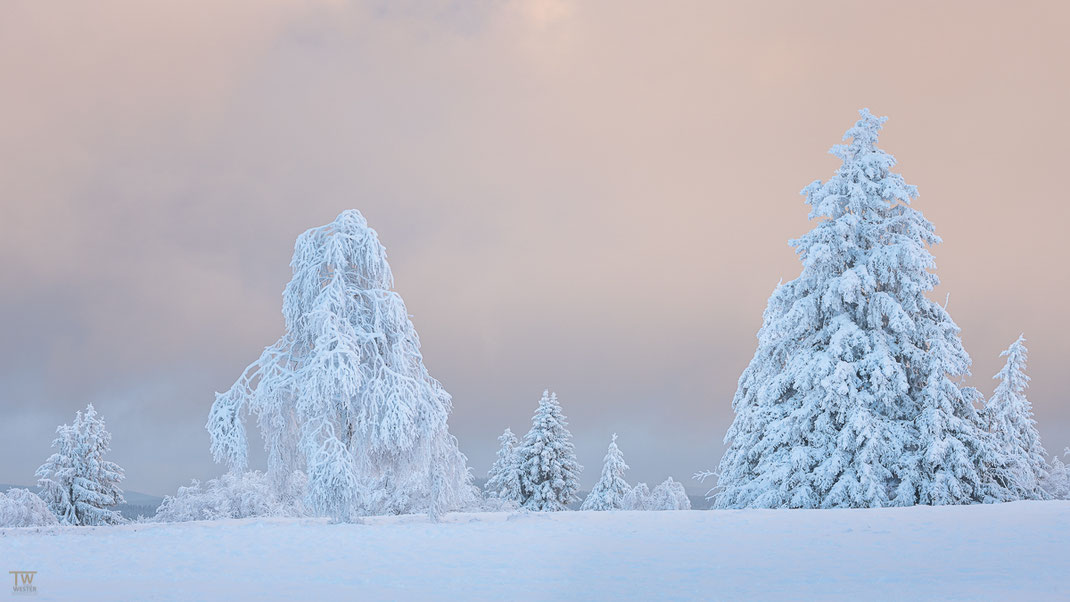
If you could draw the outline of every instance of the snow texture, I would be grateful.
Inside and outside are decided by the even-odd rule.
[[[69,525],[94,525],[115,524],[123,521],[121,514],[112,507],[125,503],[119,483],[125,478],[123,469],[114,462],[104,460],[104,456],[110,449],[111,434],[106,430],[104,420],[98,417],[93,405],[89,404],[84,412],[78,411],[72,425],[62,425],[57,428],[57,437],[51,446],[58,450],[36,471],[42,499],[61,523]]]
[[[624,459],[623,454],[616,444],[617,436],[614,433],[605,458],[601,476],[581,506],[582,510],[604,511],[609,510],[619,510],[624,508],[625,498],[631,489],[624,477],[626,472],[629,468]]]
[[[815,228],[792,243],[804,266],[798,278],[778,286],[768,301],[755,355],[741,377],[732,403],[736,416],[724,439],[729,448],[721,460],[715,505],[720,508],[828,508],[958,504],[1012,499],[1005,462],[975,409],[983,400],[978,391],[963,384],[971,362],[947,309],[926,296],[938,283],[929,247],[939,242],[932,224],[909,204],[918,192],[891,170],[896,160],[875,145],[884,120],[863,109],[859,120],[830,152],[843,162],[828,182],[815,181],[803,190]]]
[[[248,468],[244,414],[255,414],[268,454],[268,474],[280,493],[293,489],[288,482],[298,471],[307,474],[306,511],[343,520],[360,515],[455,509],[473,504],[477,496],[464,458],[446,424],[453,405],[450,396],[424,366],[419,339],[401,298],[393,289],[393,277],[377,235],[358,211],[346,210],[330,224],[308,230],[297,239],[291,264],[293,275],[282,296],[286,333],[251,364],[229,391],[216,395],[207,426],[211,435],[213,456],[239,474]]]
[[[555,395],[545,390],[532,420],[532,426],[517,450],[520,474],[521,507],[535,511],[556,511],[565,510],[567,505],[576,499],[579,475],[582,470],[576,459],[571,433],[567,430],[567,421]]]
[[[103,528],[54,527],[0,530],[0,557],[6,570],[36,570],[37,600],[653,600],[696,599],[723,600],[932,600],[1065,600],[1070,597],[1070,560],[1065,547],[1070,538],[1070,501],[1030,501],[1005,504],[856,510],[506,513],[486,514],[449,513],[436,525],[423,516],[364,518],[364,524],[329,524],[323,519],[256,519],[168,524],[135,524]]]
[[[1008,459],[1013,474],[1016,497],[1023,499],[1045,499],[1049,496],[1042,486],[1048,471],[1047,454],[1042,445],[1031,405],[1025,393],[1030,379],[1026,374],[1027,351],[1024,336],[1020,336],[1000,357],[1007,357],[1005,366],[994,376],[1000,381],[985,408],[985,417],[990,431],[994,436],[1002,452]]]

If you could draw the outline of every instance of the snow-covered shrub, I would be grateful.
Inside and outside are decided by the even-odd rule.
[[[473,511],[484,512],[514,512],[520,509],[519,503],[514,500],[504,499],[488,495],[481,500],[479,507],[473,508]]]
[[[517,451],[520,473],[521,504],[523,508],[535,511],[556,511],[565,510],[568,504],[575,500],[578,487],[578,478],[582,468],[576,460],[571,434],[567,428],[567,422],[555,395],[545,390],[532,420],[532,428],[525,436]]]
[[[0,528],[46,526],[59,524],[56,518],[50,510],[47,504],[37,495],[29,490],[16,488],[0,493]]]
[[[1005,365],[994,377],[1000,381],[991,398],[987,401],[984,414],[988,427],[1001,451],[1006,457],[1014,479],[1011,487],[1017,499],[1045,499],[1050,497],[1041,484],[1048,472],[1049,467],[1033,413],[1032,406],[1025,393],[1030,379],[1026,374],[1027,351],[1024,336],[1020,336],[1001,356],[1007,358]]]
[[[123,469],[115,463],[102,458],[110,449],[111,434],[106,430],[103,419],[98,418],[93,405],[89,404],[84,412],[77,412],[73,425],[63,425],[57,428],[57,437],[51,445],[58,450],[36,471],[42,498],[60,522],[69,525],[93,525],[116,524],[124,521],[120,513],[109,508],[125,503],[119,484],[125,477]]]
[[[309,478],[305,502],[308,512],[346,520],[355,515],[454,509],[477,499],[465,458],[446,425],[452,406],[451,397],[424,367],[418,337],[401,296],[393,290],[393,278],[384,247],[359,211],[347,209],[328,225],[308,230],[297,239],[291,264],[293,277],[285,289],[282,303],[287,332],[250,365],[228,391],[217,395],[206,426],[211,436],[213,456],[239,474],[247,469],[247,444],[243,417],[255,413],[268,453],[268,471],[272,483],[282,482],[276,477],[303,470]]]
[[[650,510],[651,498],[651,492],[646,483],[640,482],[626,493],[622,502],[622,510],[643,511]]]
[[[828,182],[815,181],[803,190],[815,228],[792,243],[804,266],[798,278],[778,286],[769,299],[754,356],[740,378],[732,404],[736,416],[725,437],[728,448],[719,464],[716,507],[817,508],[961,504],[1012,499],[1006,485],[1011,479],[1002,456],[975,408],[982,396],[964,383],[971,361],[947,308],[926,296],[938,283],[930,247],[940,241],[930,221],[910,205],[918,191],[893,170],[895,159],[876,146],[884,120],[863,109],[860,118],[831,152],[843,162]]]
[[[691,510],[691,504],[683,485],[670,477],[655,488],[651,494],[648,506],[650,510],[664,511],[669,510]]]
[[[599,511],[623,509],[626,496],[631,488],[624,478],[625,473],[629,468],[625,462],[621,451],[616,444],[617,435],[614,434],[605,457],[603,469],[599,480],[592,489],[582,505],[580,510],[594,510]]]
[[[190,486],[179,488],[175,496],[167,496],[158,509],[154,520],[161,522],[178,522],[204,520],[215,520],[269,516],[303,516],[300,502],[305,484],[303,473],[297,472],[288,481],[289,491],[283,491],[281,495],[276,487],[264,473],[253,471],[240,474],[228,473],[204,483],[194,480]]]

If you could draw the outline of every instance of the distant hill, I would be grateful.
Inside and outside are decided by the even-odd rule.
[[[156,511],[163,499],[162,497],[152,495],[134,491],[128,491],[124,490],[123,495],[127,502],[116,507],[123,517],[129,519],[135,519],[139,516],[151,517],[155,515]],[[0,484],[0,492],[4,492],[13,488],[23,488],[39,493],[39,488],[35,486],[20,485]]]

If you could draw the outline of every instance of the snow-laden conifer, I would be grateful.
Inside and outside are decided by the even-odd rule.
[[[804,265],[800,277],[778,286],[768,301],[754,357],[741,376],[732,404],[737,416],[724,438],[729,447],[719,466],[717,507],[816,508],[965,503],[1008,499],[999,456],[973,404],[983,401],[977,391],[962,384],[971,363],[947,309],[926,296],[938,283],[929,247],[939,242],[931,223],[909,204],[917,191],[891,170],[896,160],[875,145],[884,120],[862,109],[860,118],[831,152],[843,162],[830,181],[813,183],[802,190],[817,226],[792,244]]]
[[[518,459],[518,440],[510,429],[506,428],[502,435],[498,437],[500,447],[495,462],[488,473],[488,480],[484,487],[488,496],[501,500],[515,502],[519,504],[521,500],[520,485],[520,469]]]
[[[1001,357],[1007,357],[1004,367],[993,377],[1000,381],[985,408],[985,417],[990,431],[995,438],[1001,450],[1008,458],[1014,477],[1016,497],[1023,499],[1044,499],[1048,497],[1041,484],[1048,470],[1047,455],[1043,447],[1033,414],[1032,406],[1025,393],[1030,379],[1026,374],[1027,350],[1024,337],[1020,336],[1009,348],[1001,353]]]
[[[554,511],[565,510],[567,505],[576,499],[579,475],[582,469],[576,460],[571,434],[567,428],[567,422],[555,395],[546,390],[532,419],[532,427],[526,435],[517,450],[520,473],[521,504],[523,508],[536,511]]]
[[[580,509],[600,511],[623,509],[626,495],[632,489],[623,476],[629,468],[625,461],[622,453],[616,443],[617,435],[613,434],[612,439],[605,457],[602,472],[599,480],[592,489]]]
[[[661,511],[678,510],[691,510],[691,505],[690,500],[682,484],[669,477],[652,491],[648,502],[649,510]]]
[[[346,210],[330,224],[308,230],[297,239],[292,262],[293,277],[282,295],[286,333],[249,366],[228,392],[216,395],[207,426],[212,438],[212,454],[238,474],[247,468],[247,445],[242,416],[255,414],[268,452],[268,473],[281,492],[290,488],[286,483],[297,470],[307,473],[306,510],[344,520],[356,514],[424,511],[434,506],[439,510],[458,508],[475,500],[466,461],[446,425],[452,406],[451,397],[424,367],[419,339],[400,296],[393,289],[393,277],[377,235],[358,211]]]
[[[125,477],[123,469],[115,463],[104,459],[104,455],[110,450],[111,434],[106,430],[104,420],[98,417],[93,405],[89,404],[84,412],[77,412],[73,424],[57,427],[57,436],[52,445],[56,450],[36,472],[42,498],[60,523],[68,525],[94,525],[115,524],[123,521],[119,512],[110,508],[125,502],[119,484]]]

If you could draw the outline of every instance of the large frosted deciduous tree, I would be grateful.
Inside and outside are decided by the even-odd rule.
[[[536,511],[554,511],[565,510],[567,505],[576,499],[579,475],[582,469],[576,459],[571,434],[567,428],[567,422],[555,395],[546,390],[532,419],[532,427],[525,436],[517,451],[520,473],[521,504],[523,508]]]
[[[1000,356],[1007,358],[1004,367],[994,376],[1000,381],[985,408],[985,416],[988,426],[1003,454],[1007,456],[1014,479],[1013,486],[1015,496],[1024,499],[1044,499],[1049,497],[1041,485],[1048,472],[1047,454],[1043,447],[1033,414],[1032,406],[1025,393],[1030,379],[1025,372],[1028,352],[1022,335]]]
[[[123,520],[119,512],[110,508],[125,503],[119,483],[125,478],[124,470],[117,464],[103,458],[110,449],[111,434],[106,430],[104,420],[98,417],[93,405],[89,404],[84,412],[77,412],[74,423],[57,427],[57,436],[52,445],[56,450],[36,472],[42,498],[60,523],[68,525],[102,525],[119,523]]]
[[[925,296],[938,284],[929,247],[939,242],[931,223],[910,204],[918,192],[892,170],[896,160],[876,146],[884,120],[863,109],[859,120],[830,152],[843,162],[831,180],[812,183],[803,190],[815,228],[792,243],[804,266],[799,277],[777,287],[768,302],[753,359],[740,377],[733,403],[736,416],[724,439],[729,446],[720,463],[716,507],[813,508],[957,504],[1008,499],[1000,456],[974,406],[983,400],[977,391],[962,384],[971,366],[956,325],[944,307]]]
[[[599,480],[592,489],[582,505],[580,510],[592,510],[596,511],[619,510],[624,508],[625,498],[631,489],[624,477],[626,472],[629,468],[624,459],[623,454],[616,443],[617,435],[614,434],[608,448],[604,461],[602,472]]]
[[[291,266],[294,275],[282,294],[286,333],[243,372],[231,389],[216,396],[207,425],[216,461],[225,461],[235,473],[247,469],[247,443],[242,417],[247,413],[255,414],[268,454],[268,473],[281,492],[289,489],[287,482],[297,470],[307,473],[306,510],[344,520],[354,515],[444,510],[463,507],[475,499],[465,458],[446,425],[452,406],[451,397],[425,368],[417,335],[401,297],[393,289],[393,277],[377,235],[357,210],[346,210],[330,224],[308,230],[297,239]]]
[[[485,490],[489,496],[505,501],[520,503],[521,499],[520,486],[520,470],[517,451],[519,443],[511,429],[507,428],[498,438],[500,446],[495,462],[488,473],[488,480],[485,486]]]

